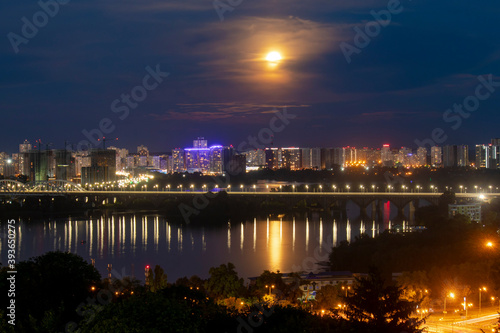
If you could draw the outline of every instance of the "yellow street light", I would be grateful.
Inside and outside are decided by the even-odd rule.
[[[449,297],[453,299],[455,298],[455,294],[452,292],[451,292],[445,296],[444,301],[444,307],[443,314],[446,314],[447,313],[446,308],[446,303],[447,297]]]
[[[273,288],[274,290],[275,286],[273,285],[267,285],[264,287],[269,288],[269,295],[271,295],[272,291]]]

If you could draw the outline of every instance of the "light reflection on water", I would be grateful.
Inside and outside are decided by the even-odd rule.
[[[299,269],[306,271],[318,271],[321,267],[311,264],[318,261],[316,257],[326,258],[332,247],[344,240],[351,241],[362,233],[373,237],[396,224],[409,225],[406,221],[394,223],[385,218],[390,215],[383,213],[384,220],[379,223],[370,219],[362,220],[358,218],[344,220],[321,217],[317,214],[279,218],[251,218],[244,222],[229,222],[226,226],[216,227],[173,224],[162,216],[154,215],[113,215],[83,220],[69,219],[34,222],[18,221],[17,228],[16,248],[18,262],[57,249],[78,254],[90,263],[93,258],[103,277],[107,275],[106,266],[111,263],[118,272],[125,268],[126,273],[143,279],[145,265],[161,265],[167,273],[170,282],[174,282],[178,277],[196,275],[206,279],[210,267],[229,262],[234,263],[241,277],[257,276],[264,270],[287,272]],[[3,239],[0,243],[0,256],[3,264],[7,261],[7,243]],[[1,224],[2,232],[7,233],[7,224]]]

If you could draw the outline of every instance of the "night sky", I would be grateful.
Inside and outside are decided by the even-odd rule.
[[[488,143],[492,137],[500,137],[500,86],[479,104],[479,108],[460,123],[443,121],[445,111],[475,93],[479,74],[500,83],[500,5],[499,1],[431,0],[404,0],[396,7],[398,1],[358,0],[221,0],[216,2],[224,12],[221,20],[212,0],[67,1],[44,23],[40,5],[35,1],[4,0],[0,5],[0,108],[1,114],[0,151],[16,152],[23,139],[52,143],[54,148],[63,147],[65,140],[75,145],[86,138],[81,132],[98,128],[102,119],[109,118],[107,126],[114,129],[105,136],[119,139],[114,145],[133,150],[142,143],[157,152],[189,146],[195,137],[204,136],[211,144],[238,145],[250,135],[256,136],[262,128],[268,127],[275,108],[296,115],[285,129],[274,136],[274,146],[361,146],[380,147],[383,143],[416,148],[414,140],[429,138],[434,128],[442,128],[447,137],[440,145]],[[369,41],[346,61],[340,45],[355,45],[356,27],[364,31],[366,25],[377,30],[371,11],[385,11],[390,3],[398,9]],[[170,73],[159,84],[151,77],[147,83],[152,88],[141,102],[125,111],[113,112],[112,103],[142,84],[148,68]],[[40,26],[34,36],[23,39],[23,16],[31,25],[34,14]],[[264,59],[270,51],[279,51],[283,59],[273,64]],[[114,109],[127,105],[120,101]],[[48,10],[55,12],[53,4]]]

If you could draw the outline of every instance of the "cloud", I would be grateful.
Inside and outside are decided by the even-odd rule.
[[[419,112],[412,112],[392,111],[379,111],[381,112],[376,112],[362,113],[361,116],[366,117],[370,117],[383,118],[392,119],[396,117],[398,117],[416,114],[422,114]]]
[[[161,114],[157,114],[151,113],[150,116],[157,120],[163,121],[168,120],[182,120],[205,121],[230,119],[233,121],[239,119],[244,122],[251,121],[259,121],[262,115],[275,113],[284,108],[289,108],[306,109],[310,107],[309,105],[289,105],[267,104],[237,103],[235,102],[230,102],[226,103],[177,103],[178,109],[171,109]]]

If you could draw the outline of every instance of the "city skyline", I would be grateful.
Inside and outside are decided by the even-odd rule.
[[[274,143],[270,144],[259,141],[257,135],[252,136],[256,139],[254,143],[248,143],[248,138],[244,139],[245,146],[241,145],[241,142],[226,142],[217,139],[213,140],[211,138],[195,135],[194,137],[181,139],[186,144],[177,146],[171,145],[163,145],[164,149],[149,149],[149,147],[155,147],[158,145],[149,145],[140,140],[127,146],[122,145],[118,138],[106,138],[105,142],[101,139],[97,141],[98,145],[83,146],[83,149],[77,149],[79,144],[72,144],[68,141],[64,141],[59,145],[52,142],[46,142],[42,139],[37,139],[32,141],[26,138],[15,144],[13,149],[9,150],[0,144],[0,152],[11,154],[23,151],[20,147],[25,143],[28,143],[32,149],[41,150],[65,149],[71,151],[85,151],[91,149],[100,149],[104,148],[115,147],[132,151],[139,147],[146,147],[150,151],[156,153],[168,153],[175,149],[195,148],[193,142],[195,138],[201,138],[211,143],[207,146],[223,146],[232,147],[241,152],[259,149],[272,148],[334,148],[338,147],[343,148],[376,149],[381,149],[388,144],[391,149],[402,148],[407,148],[415,150],[421,147],[426,148],[430,153],[430,148],[435,146],[442,147],[452,145],[466,146],[474,147],[478,145],[499,145],[500,141],[496,134],[490,137],[485,137],[483,141],[468,143],[464,142],[470,140],[463,140],[456,142],[452,142],[447,140],[442,144],[435,143],[432,147],[427,144],[418,145],[414,142],[408,145],[400,145],[385,141],[381,141],[381,145],[369,144],[365,144],[357,145],[348,143],[344,145],[332,143],[328,144],[324,143],[322,144],[306,146],[293,143],[286,145],[282,145]],[[245,148],[238,150],[238,146]],[[39,140],[41,140],[41,144],[38,144]]]
[[[232,146],[210,145],[205,137],[198,137],[193,140],[191,147],[175,148],[169,152],[161,153],[150,152],[147,146],[139,145],[136,152],[113,146],[74,151],[69,149],[38,149],[26,140],[19,146],[19,153],[8,154],[0,151],[0,176],[5,179],[14,177],[32,182],[51,180],[72,181],[81,184],[89,184],[113,181],[121,177],[127,177],[131,174],[149,177],[151,172],[159,172],[168,174],[181,173],[197,173],[213,175],[234,175],[264,169],[273,170],[284,169],[292,171],[303,170],[334,170],[339,167],[363,167],[367,170],[376,167],[402,167],[409,168],[430,167],[434,168],[469,167],[492,169],[500,169],[500,138],[492,138],[490,144],[476,144],[471,150],[468,145],[457,145],[433,146],[428,149],[422,146],[415,149],[404,147],[398,148],[385,144],[381,147],[365,147],[361,148],[351,147],[264,147],[260,149],[252,149],[247,145],[243,152]]]

